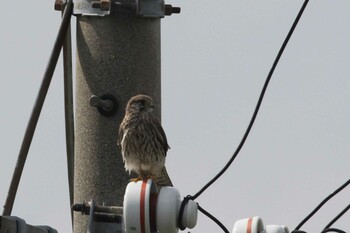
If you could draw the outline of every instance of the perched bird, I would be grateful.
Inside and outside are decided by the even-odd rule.
[[[121,147],[121,151],[126,171],[135,172],[140,176],[137,180],[149,178],[153,178],[159,186],[172,186],[172,183],[167,173],[165,166],[165,161],[167,152],[170,148],[168,144],[166,136],[158,118],[153,113],[154,106],[152,98],[146,95],[136,95],[129,100],[126,106],[125,112],[125,116],[120,126],[119,130],[118,143]]]

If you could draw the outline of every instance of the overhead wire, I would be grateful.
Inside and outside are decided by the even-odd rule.
[[[265,94],[269,83],[276,67],[290,39],[304,11],[309,1],[310,0],[305,0],[285,39],[275,59],[266,79],[257,103],[250,121],[248,126],[237,148],[234,153],[226,164],[219,172],[219,173],[206,184],[193,196],[189,195],[184,199],[180,208],[179,215],[179,219],[182,219],[182,217],[184,206],[189,199],[194,200],[197,198],[225,173],[237,156],[242,148],[249,134],[256,119],[258,113]],[[199,209],[203,213],[210,218],[215,222],[227,233],[227,230],[222,223],[198,205]]]
[[[332,193],[329,195],[317,205],[317,207],[308,215],[298,224],[294,231],[299,230],[312,216],[318,212],[318,210],[332,198],[336,195],[346,187],[350,184],[350,179],[349,179],[342,185],[338,188]]]
[[[202,212],[205,215],[215,222],[225,233],[230,233],[228,229],[216,218],[208,212],[202,208],[199,204],[197,204],[198,206],[198,210]]]
[[[346,233],[346,232],[340,229],[334,228],[327,228],[329,229],[324,229],[321,233],[333,232],[342,233]]]
[[[324,229],[328,229],[329,228],[339,219],[350,209],[350,204],[345,208],[333,219],[324,227]]]
[[[12,210],[21,177],[28,153],[33,137],[36,127],[42,108],[44,102],[51,82],[52,78],[60,53],[67,30],[69,26],[72,13],[72,8],[73,4],[71,0],[68,0],[67,4],[63,14],[62,19],[58,33],[44,75],[36,100],[32,111],[30,117],[21,146],[14,172],[11,181],[7,197],[5,203],[2,215],[7,216],[11,215]]]
[[[74,153],[74,142],[75,138],[74,129],[73,90],[72,60],[72,54],[71,31],[71,27],[69,24],[67,31],[64,42],[62,50],[63,54],[63,60],[64,82],[64,98],[65,120],[66,148],[67,160],[68,182],[69,192],[70,206],[72,206],[74,201],[74,194],[73,196],[74,188],[74,162],[75,158]],[[71,216],[72,228],[73,226],[73,211],[71,208]],[[66,3],[62,8],[62,16],[63,16]]]
[[[206,184],[194,195],[192,197],[193,200],[197,198],[218,179],[221,177],[230,166],[237,156],[242,148],[247,138],[256,119],[258,113],[266,91],[269,83],[276,67],[289,41],[302,15],[309,1],[310,0],[305,0],[294,22],[277,55],[269,72],[261,92],[253,114],[250,121],[248,126],[237,148],[231,158],[220,172]]]

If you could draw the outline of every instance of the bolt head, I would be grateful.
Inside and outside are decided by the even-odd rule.
[[[108,0],[101,0],[100,3],[100,7],[101,11],[109,11],[110,9],[110,1]]]
[[[63,0],[55,0],[54,10],[55,9],[57,11],[62,11]]]

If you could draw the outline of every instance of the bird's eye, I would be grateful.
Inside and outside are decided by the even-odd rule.
[[[140,101],[141,105],[145,105],[145,100],[140,100],[139,103]]]

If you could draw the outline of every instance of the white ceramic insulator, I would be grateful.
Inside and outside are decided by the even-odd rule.
[[[256,216],[257,217],[248,218],[236,221],[233,228],[233,233],[244,233],[248,232],[255,233],[261,233],[265,232],[264,229],[264,227],[262,219],[260,217]]]
[[[264,228],[266,229],[266,233],[289,233],[289,231],[287,227],[286,226],[276,225],[268,225]]]
[[[123,208],[124,214],[124,224],[126,232],[131,233],[137,233],[141,232],[140,215],[140,206],[141,202],[140,197],[140,192],[142,185],[142,181],[138,182],[130,182],[126,190],[124,197],[124,204]],[[147,183],[144,196],[145,196],[144,215],[144,223],[145,233],[150,233],[150,226],[149,222],[150,216],[146,213],[149,213],[149,198],[151,193],[157,192],[156,186],[152,182],[152,180],[148,180]]]
[[[158,195],[157,210],[157,226],[159,233],[164,233],[168,232],[171,233],[175,233],[178,231],[177,224],[177,217],[179,206],[181,203],[181,198],[179,193],[178,190],[172,187],[162,187]]]
[[[198,207],[197,203],[191,200],[190,199],[185,207],[182,219],[183,226],[191,229],[195,227],[197,222],[198,211]]]
[[[178,190],[172,187],[162,187],[158,193],[155,185],[151,179],[146,181],[130,182],[127,187],[124,198],[124,224],[126,233],[151,233],[152,224],[156,226],[157,233],[178,233],[178,221],[179,211],[183,200],[182,199]],[[182,220],[182,225],[187,228],[193,228],[197,222],[198,208],[197,203],[191,200],[185,205]],[[152,219],[151,213],[155,213],[155,221],[150,219]]]

